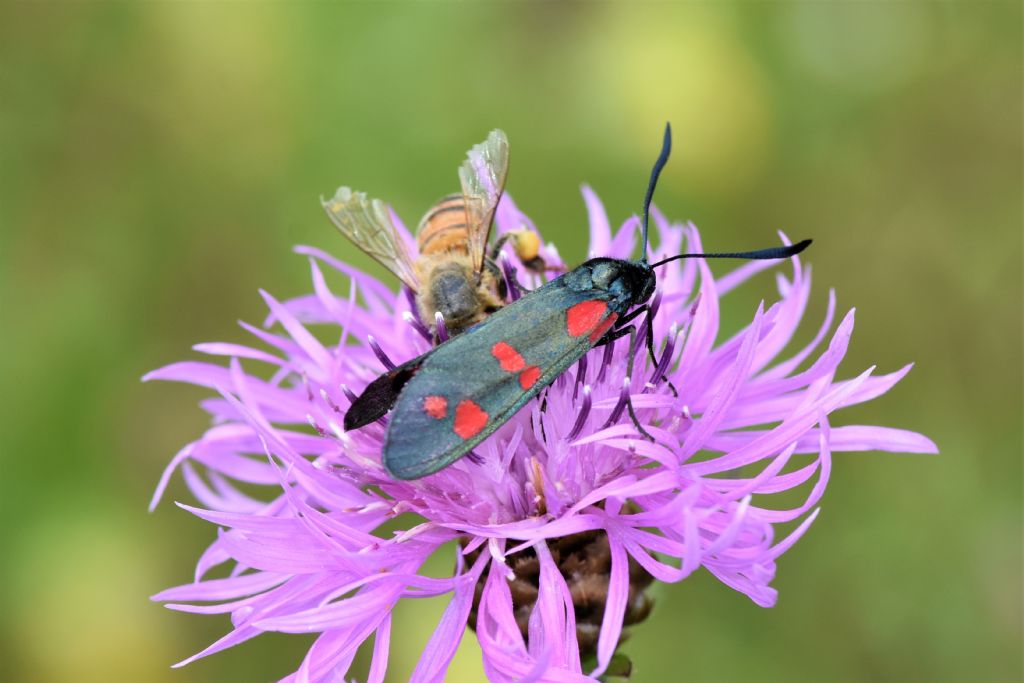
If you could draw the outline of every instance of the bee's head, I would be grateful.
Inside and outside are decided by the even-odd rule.
[[[476,286],[470,274],[459,263],[447,263],[435,269],[431,275],[429,287],[435,309],[440,312],[448,323],[457,325],[470,320],[478,313],[479,303]]]

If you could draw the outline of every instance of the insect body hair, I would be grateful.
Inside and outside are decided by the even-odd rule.
[[[479,282],[474,270],[474,264],[467,253],[451,252],[422,256],[417,260],[415,266],[420,282],[424,283],[416,298],[420,317],[424,321],[433,321],[435,311],[440,312],[450,333],[456,334],[477,323],[505,305],[500,294],[503,286],[499,275],[487,267],[480,273]]]

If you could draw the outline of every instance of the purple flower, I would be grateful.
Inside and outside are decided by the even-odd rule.
[[[451,594],[449,605],[418,662],[413,681],[441,681],[468,625],[477,633],[488,677],[496,681],[589,681],[606,671],[627,625],[644,619],[652,603],[643,590],[653,581],[678,582],[701,567],[763,607],[775,605],[775,560],[808,531],[829,478],[832,451],[937,451],[923,435],[886,426],[830,426],[833,411],[881,396],[911,369],[875,376],[872,367],[851,379],[834,378],[855,324],[852,309],[831,331],[837,304],[831,292],[824,322],[811,343],[783,361],[776,358],[793,338],[810,296],[810,270],[793,257],[790,274],[776,274],[780,300],[756,309],[750,324],[719,342],[720,297],[774,263],[752,261],[715,280],[703,261],[677,261],[659,269],[654,332],[657,366],[638,353],[634,377],[625,377],[627,343],[596,349],[480,446],[477,461],[466,458],[420,481],[393,481],[379,464],[385,428],[380,422],[346,434],[339,425],[351,398],[384,369],[380,355],[399,363],[429,350],[429,335],[410,312],[409,297],[315,249],[300,247],[312,267],[313,294],[282,302],[263,292],[271,314],[263,328],[242,324],[260,344],[201,343],[195,350],[229,359],[227,363],[174,363],[145,377],[201,384],[219,395],[202,403],[214,426],[174,457],[153,496],[155,505],[178,466],[201,507],[181,506],[221,528],[216,539],[199,558],[193,582],[164,591],[153,598],[181,611],[231,615],[232,631],[181,665],[269,631],[320,634],[290,681],[342,680],[362,642],[375,635],[370,681],[384,680],[393,608],[399,600]],[[638,220],[630,217],[614,235],[598,198],[586,187],[592,254],[628,257],[636,244]],[[702,248],[694,225],[671,225],[655,210],[659,257]],[[459,542],[451,578],[430,578],[419,573],[428,557],[453,539]],[[498,233],[533,225],[505,196],[496,217]],[[806,496],[796,508],[772,508],[771,495],[795,489]],[[640,439],[624,408],[628,396],[655,443]],[[323,270],[343,274],[348,293],[332,293]],[[373,533],[398,517],[403,530],[386,539]],[[213,567],[229,566],[229,578],[205,578]],[[553,248],[545,247],[545,262],[560,262]],[[253,484],[265,487],[265,496],[252,496]],[[780,538],[777,525],[796,526]],[[415,240],[398,224],[411,249]]]

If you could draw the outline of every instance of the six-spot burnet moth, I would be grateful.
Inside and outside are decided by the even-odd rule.
[[[661,152],[652,170],[643,205],[641,258],[635,261],[603,257],[593,258],[506,306],[476,326],[378,377],[356,398],[343,418],[346,431],[370,424],[393,409],[382,454],[383,467],[396,479],[415,479],[434,473],[470,452],[592,348],[631,335],[627,375],[632,373],[637,328],[631,322],[646,311],[647,350],[653,360],[650,300],[657,284],[654,268],[680,258],[783,259],[799,253],[811,243],[809,239],[793,245],[748,252],[675,255],[652,264],[647,259],[649,209],[655,186],[671,149],[671,129],[666,125]],[[638,423],[631,404],[626,403],[638,433],[650,438]]]

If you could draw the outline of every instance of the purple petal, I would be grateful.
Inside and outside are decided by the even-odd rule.
[[[759,306],[738,353],[733,369],[729,376],[721,379],[715,395],[707,409],[688,434],[683,444],[679,455],[681,460],[686,460],[701,448],[708,436],[712,434],[727,415],[726,411],[732,404],[750,370],[756,341],[759,337],[762,319],[762,307]]]
[[[210,355],[232,356],[242,358],[246,358],[263,361],[280,367],[288,365],[286,360],[268,353],[247,347],[242,345],[226,343],[203,343],[192,346],[198,352]]]
[[[581,672],[579,651],[576,636],[575,614],[570,590],[552,558],[546,543],[539,543],[535,547],[540,566],[538,594],[529,624],[530,653],[539,661],[543,660],[560,668],[566,668],[575,672]]]
[[[581,189],[587,210],[590,229],[590,257],[603,256],[610,254],[611,231],[607,216],[600,200],[591,188],[587,185],[583,185]]]
[[[377,583],[364,588],[354,596],[324,606],[285,615],[260,619],[253,624],[262,630],[292,633],[304,633],[351,627],[389,612],[401,591],[397,581],[382,579]]]
[[[298,344],[314,363],[323,368],[331,367],[332,358],[316,338],[306,330],[304,326],[283,306],[267,292],[260,290],[261,295],[276,318],[288,332],[294,341]]]
[[[490,560],[488,555],[481,553],[471,570],[462,577],[446,610],[428,643],[410,679],[411,682],[432,683],[436,681],[443,681],[445,674],[465,631],[477,581]]]
[[[611,557],[611,564],[607,599],[598,641],[597,651],[598,667],[589,674],[594,677],[598,677],[604,673],[618,645],[627,602],[629,585],[628,562],[626,551],[620,540],[609,533],[608,540]]]
[[[167,589],[151,597],[153,601],[204,601],[227,600],[258,593],[278,585],[289,577],[288,575],[265,572],[258,572],[237,577],[215,579],[189,584]]]
[[[376,632],[373,654],[370,668],[367,678],[367,683],[383,683],[386,674],[390,645],[391,623],[391,617],[389,613],[384,619]]]

